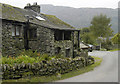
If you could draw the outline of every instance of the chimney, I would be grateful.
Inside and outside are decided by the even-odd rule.
[[[35,12],[40,13],[40,6],[39,4],[38,6],[36,1],[35,4],[34,2],[32,6],[29,2],[27,5],[27,6],[23,7],[25,8],[23,9],[32,10]]]

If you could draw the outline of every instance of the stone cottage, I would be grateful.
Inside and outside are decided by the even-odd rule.
[[[0,11],[2,11],[2,15],[0,15],[0,19],[2,20],[2,27],[0,27],[0,38],[1,40],[0,45],[1,51],[3,56],[11,55],[16,55],[20,50],[25,49],[27,50],[30,49],[34,51],[36,50],[39,52],[43,53],[47,53],[51,55],[60,54],[61,54],[67,57],[74,57],[74,51],[78,49],[79,49],[79,40],[80,30],[78,30],[60,20],[54,16],[40,13],[40,6],[35,3],[33,5],[27,4],[28,5],[24,7],[24,9],[19,8],[4,4],[0,4]]]

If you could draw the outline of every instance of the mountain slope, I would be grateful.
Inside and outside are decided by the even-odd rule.
[[[118,11],[117,9],[105,8],[77,8],[67,7],[61,6],[45,5],[41,5],[41,12],[43,13],[57,16],[57,17],[71,25],[77,28],[89,27],[90,25],[90,23],[93,17],[96,15],[104,14],[111,18],[112,29],[114,30],[114,33],[118,32]]]

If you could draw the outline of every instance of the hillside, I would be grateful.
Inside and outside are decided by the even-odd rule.
[[[77,28],[89,27],[90,25],[90,23],[92,19],[95,15],[104,14],[105,14],[109,17],[111,18],[112,29],[114,30],[114,33],[118,32],[118,11],[117,9],[105,8],[77,8],[67,7],[61,6],[45,5],[41,5],[41,12],[43,13],[57,16],[57,17],[71,25]]]

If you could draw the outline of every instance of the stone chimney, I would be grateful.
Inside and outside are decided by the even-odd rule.
[[[25,8],[23,9],[32,10],[35,12],[40,13],[40,6],[39,4],[38,6],[36,1],[35,4],[34,2],[32,6],[29,2],[27,5],[27,6],[23,7]]]

